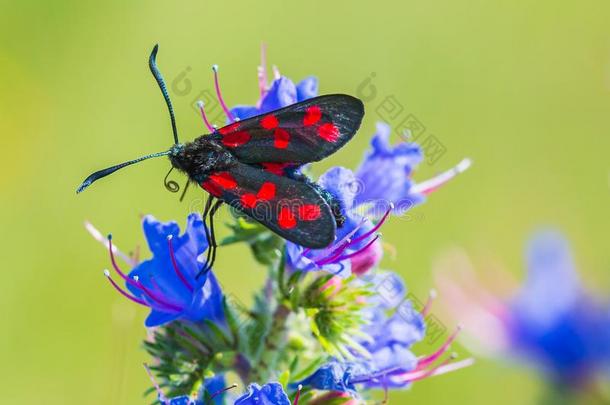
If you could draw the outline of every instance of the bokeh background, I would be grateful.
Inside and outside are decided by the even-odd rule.
[[[119,246],[126,250],[143,242],[138,222],[142,213],[183,222],[190,205],[203,194],[191,188],[183,204],[162,186],[169,164],[163,159],[149,161],[106,179],[80,196],[74,188],[93,170],[170,146],[171,134],[165,107],[146,65],[152,44],[160,42],[159,66],[170,83],[186,72],[188,82],[172,89],[182,139],[191,139],[204,131],[192,104],[200,91],[212,89],[211,64],[219,63],[225,98],[229,104],[253,103],[257,96],[256,69],[261,41],[268,43],[269,61],[295,81],[313,73],[320,78],[321,93],[344,92],[353,94],[373,72],[377,97],[367,103],[367,114],[360,134],[342,151],[313,169],[317,173],[334,164],[356,167],[380,116],[375,110],[380,101],[391,95],[441,142],[447,152],[433,164],[423,163],[416,177],[422,180],[468,156],[475,161],[470,171],[434,195],[407,218],[391,220],[384,228],[384,239],[396,247],[396,258],[387,255],[383,265],[401,272],[415,295],[424,298],[434,283],[430,263],[447,246],[462,245],[479,264],[497,262],[518,279],[523,276],[522,246],[529,233],[541,225],[553,225],[569,235],[585,282],[598,292],[610,291],[610,251],[608,247],[610,176],[610,38],[608,1],[590,0],[580,2],[528,1],[320,1],[296,2],[206,1],[2,1],[0,4],[0,132],[2,137],[0,235],[2,253],[0,359],[1,402],[19,404],[142,404],[142,393],[150,384],[141,364],[147,358],[140,347],[145,311],[123,300],[104,280],[101,270],[109,265],[105,250],[84,231],[83,221],[88,218],[104,232],[112,231]],[[417,383],[410,391],[391,394],[394,403],[531,404],[545,391],[538,376],[524,369],[482,360],[469,369]],[[242,245],[221,249],[216,270],[225,287],[246,302],[265,274]],[[457,321],[438,315],[450,329]]]

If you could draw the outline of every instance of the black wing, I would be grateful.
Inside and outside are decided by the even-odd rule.
[[[262,169],[238,162],[229,169],[212,173],[203,179],[200,186],[214,196],[236,208],[284,238],[300,245],[311,248],[321,248],[330,245],[335,239],[336,223],[330,207],[320,194],[312,187],[306,183],[270,173]]]
[[[360,126],[364,113],[363,103],[358,99],[348,95],[337,94],[320,96],[267,113],[225,126],[211,136],[222,143],[242,162],[251,164],[256,163],[283,163],[302,164],[321,160],[335,152],[351,139]]]

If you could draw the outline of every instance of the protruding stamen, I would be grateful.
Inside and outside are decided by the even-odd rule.
[[[151,299],[164,306],[168,309],[181,312],[182,308],[174,304],[167,301],[153,292],[148,289],[140,282],[129,277],[124,273],[120,269],[117,264],[113,253],[112,244],[112,235],[108,235],[109,251],[112,265],[115,270],[124,281],[141,290]]]
[[[263,99],[266,94],[267,90],[267,77],[266,44],[261,42],[261,53],[260,55],[261,59],[261,63],[257,70],[258,76],[260,97],[259,103]],[[259,105],[256,106],[259,107]]]
[[[220,395],[225,392],[232,389],[236,388],[238,385],[234,383],[230,386],[223,388],[217,391],[210,396],[210,399],[214,399],[216,396]]]
[[[206,127],[211,133],[215,132],[215,128],[210,123],[205,112],[204,107],[204,101],[200,100],[196,103],[200,111],[203,120]]]
[[[274,80],[278,80],[282,77],[281,76],[280,72],[277,66],[273,65],[272,69],[274,78]]]
[[[185,276],[180,269],[176,260],[175,257],[172,241],[173,237],[172,235],[168,235],[167,239],[168,243],[169,250],[171,262],[175,272],[178,276],[187,289],[191,292],[193,292],[193,287],[190,285]]]
[[[458,325],[455,331],[449,337],[441,347],[434,353],[428,356],[423,358],[418,361],[417,369],[421,369],[426,367],[435,361],[447,351],[459,333],[462,329],[462,325]]]
[[[300,396],[303,386],[302,384],[299,384],[297,388],[297,390],[293,404],[294,405],[298,405],[299,400]]]
[[[234,118],[230,111],[227,107],[225,103],[220,90],[218,74],[218,65],[214,65],[213,64],[212,69],[214,73],[214,78],[215,88],[217,95],[218,100],[229,121],[232,122],[234,121]]]
[[[469,168],[472,163],[471,159],[468,158],[464,159],[454,167],[430,179],[414,185],[411,189],[411,192],[417,194],[422,194],[426,195],[436,190],[441,186],[459,174],[463,172]]]
[[[102,235],[100,231],[93,226],[89,221],[85,221],[84,224],[87,231],[92,235],[94,239],[101,243],[106,247],[108,241],[107,238]],[[113,246],[114,253],[121,257],[125,262],[131,266],[134,266],[137,262],[119,250],[118,246]]]
[[[366,239],[379,230],[380,228],[387,219],[394,208],[394,204],[390,203],[388,208],[382,217],[379,221],[372,229],[360,236],[356,238],[352,241],[352,244],[356,244]]]
[[[431,289],[426,303],[424,307],[421,312],[422,317],[426,317],[430,311],[433,302],[437,296],[437,293],[435,289]]]
[[[357,250],[356,251],[338,258],[337,261],[341,261],[349,259],[361,253],[367,249],[372,245],[380,238],[381,234],[378,234],[362,248]]]
[[[169,401],[165,395],[156,381],[149,367],[146,363],[142,363],[154,387],[158,394],[158,398],[161,403],[166,403]]]
[[[319,266],[333,262],[343,254],[345,249],[351,244],[351,239],[349,239],[337,247],[336,248],[330,255],[325,258],[315,261],[315,264]]]
[[[124,290],[111,278],[110,273],[106,268],[104,271],[104,276],[108,279],[111,284],[119,293],[135,303],[148,307],[148,304],[144,301],[133,296]]]
[[[438,374],[439,370],[447,365],[458,356],[456,354],[452,354],[452,355],[438,365],[432,368],[423,370],[421,369],[417,369],[411,372],[405,373],[400,376],[404,382],[413,382],[424,379],[433,375]]]

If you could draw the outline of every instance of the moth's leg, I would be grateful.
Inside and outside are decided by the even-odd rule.
[[[209,229],[207,225],[207,218],[211,209],[214,198],[212,195],[208,195],[208,197],[205,203],[202,215],[202,219],[204,224],[204,228],[206,239],[208,246],[206,260],[204,266],[201,271],[197,274],[196,279],[207,269],[209,260],[210,260],[211,251],[210,247],[211,247],[212,238]]]
[[[223,203],[222,201],[218,200],[211,209],[210,214],[210,225],[212,245],[212,253],[211,260],[209,265],[209,269],[211,269],[215,261],[216,257],[217,245],[214,228],[214,216],[217,211]]]

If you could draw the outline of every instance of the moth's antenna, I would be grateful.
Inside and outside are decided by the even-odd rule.
[[[158,44],[156,44],[153,49],[150,56],[149,61],[149,66],[152,73],[161,91],[167,105],[170,116],[174,139],[175,144],[179,144],[176,122],[173,108],[167,89],[165,82],[160,72],[157,67],[156,62],[156,57],[158,50]]]
[[[169,155],[172,151],[165,151],[151,154],[129,161],[95,172],[88,176],[82,183],[78,188],[76,192],[80,193],[94,182],[113,173],[118,170],[122,168],[142,161],[151,158]]]

